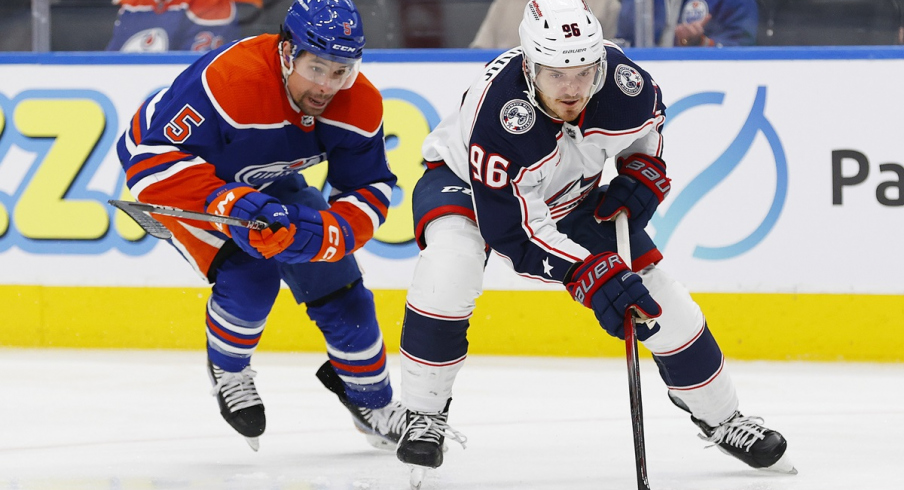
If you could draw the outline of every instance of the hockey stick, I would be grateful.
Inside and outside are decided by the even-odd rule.
[[[108,203],[123,211],[149,234],[159,239],[168,239],[172,237],[172,233],[161,223],[150,215],[155,214],[207,222],[243,227],[256,230],[261,230],[269,226],[266,222],[258,220],[246,220],[238,218],[185,210],[173,207],[130,201],[116,200],[108,200]]]
[[[629,395],[633,432],[636,467],[638,490],[650,490],[646,465],[644,434],[638,349],[635,329],[634,312],[630,309],[626,314],[624,321],[624,332],[628,372]],[[628,221],[625,213],[621,212],[616,215],[615,225],[618,255],[625,261],[628,269],[632,269]]]

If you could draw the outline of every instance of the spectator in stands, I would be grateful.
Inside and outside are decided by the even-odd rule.
[[[121,6],[107,51],[148,52],[157,52],[181,50],[203,52],[215,49],[230,41],[240,38],[239,18],[261,9],[263,0],[111,0]]]
[[[654,28],[654,45],[664,47],[701,47],[746,46],[755,45],[758,22],[758,9],[756,0],[653,0]],[[617,43],[626,46],[636,46],[635,35],[635,8],[634,1],[625,1],[622,7],[618,21]]]
[[[491,5],[474,39],[470,45],[471,48],[497,49],[506,49],[521,45],[518,30],[527,0],[494,0]],[[599,20],[603,29],[604,38],[614,38],[621,7],[620,0],[586,0],[586,4]]]

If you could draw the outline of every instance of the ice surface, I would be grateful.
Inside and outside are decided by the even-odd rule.
[[[153,490],[157,489],[290,490],[407,490],[409,470],[390,453],[369,447],[335,397],[320,385],[314,375],[325,355],[261,353],[254,356],[255,380],[267,408],[268,426],[257,454],[221,419],[207,379],[204,352],[0,349],[0,490]],[[688,416],[671,405],[651,360],[642,360],[642,382],[649,476],[653,490],[904,490],[901,455],[904,438],[904,365],[729,361],[745,415],[758,415],[789,439],[789,453],[800,473],[794,477],[753,470],[700,441]],[[470,356],[457,380],[449,423],[469,437],[466,451],[452,442],[443,466],[427,476],[423,489],[597,489],[632,490],[636,488],[625,361],[618,359],[576,359]],[[395,384],[399,380],[398,358],[388,359]]]

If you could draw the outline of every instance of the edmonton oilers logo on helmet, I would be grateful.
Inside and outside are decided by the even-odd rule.
[[[630,66],[621,64],[616,67],[614,78],[617,86],[627,95],[633,97],[637,95],[642,91],[643,85],[643,79],[637,70]]]
[[[321,154],[301,159],[294,162],[276,162],[260,165],[249,166],[243,169],[235,176],[235,181],[251,185],[258,185],[269,182],[290,174],[296,173],[306,168],[326,160],[326,153]]]
[[[530,130],[534,123],[536,118],[533,106],[524,100],[519,99],[515,99],[506,103],[503,107],[500,113],[500,120],[504,128],[509,132],[513,134],[521,134]]]

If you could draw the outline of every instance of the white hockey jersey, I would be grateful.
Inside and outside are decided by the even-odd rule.
[[[527,84],[523,75],[521,47],[505,52],[487,65],[484,72],[466,92],[459,111],[443,120],[425,140],[422,150],[426,162],[443,162],[460,178],[471,186],[476,217],[484,240],[497,252],[508,259],[518,274],[543,280],[561,282],[572,264],[587,257],[589,252],[557,229],[556,223],[576,207],[599,184],[605,160],[640,152],[661,157],[663,143],[660,131],[665,119],[665,109],[659,88],[649,75],[632,61],[615,45],[606,43],[608,66],[603,82],[576,121],[567,122],[548,116],[529,101]]]

